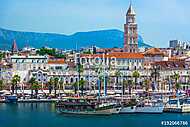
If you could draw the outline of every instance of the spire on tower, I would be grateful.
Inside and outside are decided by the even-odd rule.
[[[14,40],[12,46],[12,53],[16,53],[18,50],[16,42],[16,40]]]
[[[130,3],[127,13],[127,15],[136,15],[135,11],[133,9],[132,5],[132,1],[130,1]]]

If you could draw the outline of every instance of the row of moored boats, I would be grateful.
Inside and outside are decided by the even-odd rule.
[[[113,99],[105,99],[87,98],[69,97],[62,100],[61,100],[56,103],[57,110],[59,113],[70,114],[81,114],[86,115],[84,114],[91,115],[106,115],[115,114],[122,113],[120,114],[131,113],[155,113],[172,112],[176,112],[181,113],[190,112],[190,99],[171,99],[166,103],[164,105],[163,101],[159,100],[150,100],[146,99],[144,100],[138,101],[135,99],[131,99],[127,101],[116,100],[112,98]]]

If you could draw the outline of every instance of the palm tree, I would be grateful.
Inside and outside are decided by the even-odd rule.
[[[32,86],[36,83],[36,79],[33,77],[27,82],[30,84],[31,92],[31,99],[33,96],[33,90]]]
[[[132,77],[134,77],[135,81],[135,89],[137,84],[137,80],[140,76],[140,73],[136,70],[132,73]]]
[[[145,88],[145,92],[146,90],[148,93],[150,85],[150,80],[149,79],[145,79],[143,83],[143,87]]]
[[[150,80],[149,79],[145,79],[143,83],[143,87],[145,88],[145,91],[148,95],[149,97],[149,92],[150,84]]]
[[[77,94],[77,89],[78,91],[77,87],[78,89],[78,82],[74,82],[73,84],[72,82],[72,85],[74,89],[74,93]]]
[[[79,64],[77,66],[78,77],[80,82],[81,74],[84,70],[83,65]]]
[[[33,91],[34,89],[35,93],[35,98],[37,98],[38,91],[41,87],[37,81],[33,79],[32,78],[31,90]]]
[[[64,85],[64,82],[62,78],[61,79],[59,82],[59,93],[60,95],[61,86]],[[62,87],[63,92],[64,90],[64,88]]]
[[[12,79],[12,94],[14,94],[14,90],[16,89],[16,95],[17,93],[17,85],[19,81],[20,83],[20,76],[18,75],[14,75]]]
[[[131,93],[133,85],[133,81],[131,80],[124,80],[123,85],[123,93],[125,93],[125,87],[127,87],[130,95],[131,95],[132,91]]]
[[[4,85],[3,80],[0,80],[0,90],[3,90],[4,89]]]
[[[82,66],[79,62],[77,65],[78,78],[78,82],[77,86],[79,90],[79,82],[81,78],[81,74],[84,70],[83,65]]]
[[[116,79],[116,83],[118,89],[119,81],[119,77],[121,77],[121,73],[118,69],[115,73]]]
[[[80,80],[79,83],[80,89],[83,97],[83,95],[84,87],[86,82],[84,81],[86,80]]]
[[[176,90],[177,89],[176,86],[180,86],[176,84],[178,84],[178,81],[180,77],[179,73],[174,72],[173,78],[175,82],[174,90],[175,89]]]
[[[177,92],[181,87],[181,84],[180,83],[176,83],[175,86]]]
[[[56,98],[56,94],[58,83],[59,83],[59,79],[60,78],[56,77],[54,79],[54,93]]]
[[[48,86],[49,94],[51,94],[54,83],[54,80],[52,76],[48,82]]]

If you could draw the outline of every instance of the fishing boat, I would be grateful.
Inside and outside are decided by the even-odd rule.
[[[108,102],[104,102],[98,101],[94,99],[82,98],[69,98],[62,100],[58,102],[57,102],[56,106],[59,113],[70,114],[89,115],[105,115],[118,114],[120,111],[121,107],[119,106],[115,103]]]
[[[190,99],[186,98],[186,99],[183,98],[179,99],[181,98],[178,98],[174,99],[170,99],[166,104],[164,108],[164,112],[179,113],[186,113],[190,112]]]
[[[12,95],[6,95],[5,98],[5,102],[8,103],[16,103],[18,99],[17,97],[18,96],[14,94]]]
[[[135,109],[135,113],[163,113],[163,111],[164,107],[163,102],[151,100],[145,100],[141,102],[136,105]]]

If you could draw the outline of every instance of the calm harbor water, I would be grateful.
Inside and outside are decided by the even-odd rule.
[[[146,127],[151,126],[158,127],[162,126],[161,121],[171,120],[175,120],[180,121],[178,120],[188,121],[190,127],[190,114],[174,114],[170,113],[170,114],[166,113],[160,114],[127,114],[108,116],[77,116],[65,115],[56,113],[55,106],[53,103],[27,103],[11,104],[7,104],[1,103],[0,106],[0,127],[142,127],[142,126]]]

